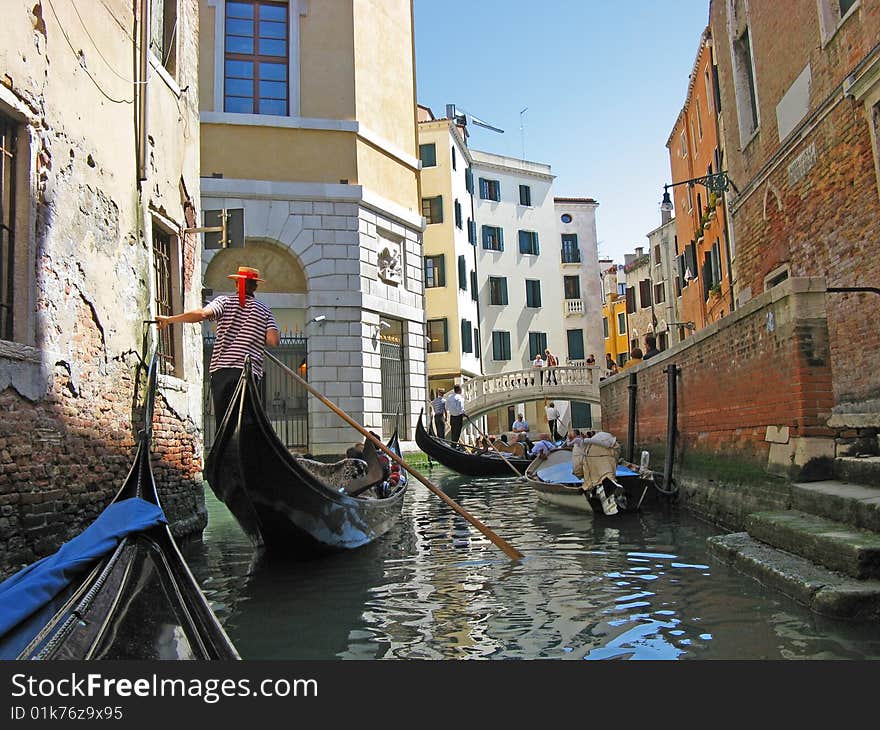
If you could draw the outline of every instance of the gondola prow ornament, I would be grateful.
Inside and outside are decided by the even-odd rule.
[[[247,282],[250,281],[261,283],[265,281],[259,277],[259,269],[243,266],[239,266],[237,273],[226,275],[231,279],[237,279],[237,289],[240,306],[245,307],[247,288]]]

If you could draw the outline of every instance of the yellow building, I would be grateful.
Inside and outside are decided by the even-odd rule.
[[[621,367],[629,357],[629,331],[625,290],[625,283],[619,284],[617,274],[618,268],[615,264],[610,267],[602,266],[604,300],[602,307],[603,330],[605,353],[610,354],[613,360]]]
[[[448,118],[436,119],[429,108],[419,106],[419,132],[422,202],[426,225],[423,237],[425,304],[427,327],[427,367],[429,392],[442,388],[448,392],[454,384],[481,374],[478,292],[476,270],[475,227],[473,215],[471,160],[462,129]]]
[[[213,293],[232,288],[225,275],[241,264],[256,266],[267,275],[258,295],[273,308],[284,333],[306,335],[309,381],[365,426],[388,436],[400,412],[401,438],[410,436],[420,404],[425,403],[424,322],[421,244],[422,219],[417,146],[412,0],[326,0],[318,1],[200,0],[200,95],[202,200],[204,209],[244,208],[245,247],[204,252],[204,282]],[[308,408],[308,449],[314,453],[340,453],[357,435],[324,408]]]

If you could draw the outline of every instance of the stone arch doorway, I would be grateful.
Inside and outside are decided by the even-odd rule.
[[[259,298],[271,307],[281,330],[282,336],[294,336],[303,332],[306,319],[307,297],[308,288],[305,271],[297,257],[289,248],[269,240],[247,239],[244,248],[229,249],[202,252],[205,264],[204,285],[211,297],[224,293],[232,293],[235,289],[234,281],[226,277],[240,266],[250,266],[258,269],[265,282],[259,285]]]

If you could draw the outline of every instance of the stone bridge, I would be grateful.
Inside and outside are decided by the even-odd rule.
[[[470,417],[475,418],[495,409],[518,403],[545,400],[575,400],[599,405],[598,381],[605,368],[597,366],[561,366],[554,368],[533,368],[481,376],[468,380],[462,384],[462,395],[465,401],[466,412]]]

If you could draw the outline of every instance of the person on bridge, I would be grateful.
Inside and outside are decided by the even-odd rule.
[[[641,349],[635,346],[630,353],[630,357],[624,365],[622,369],[633,367],[643,362],[643,354]]]
[[[558,367],[559,363],[558,358],[551,352],[549,348],[545,348],[545,361],[547,369],[547,384],[554,384],[558,385],[558,382],[555,368]]]
[[[437,392],[437,396],[432,401],[433,419],[435,435],[441,439],[445,439],[447,412],[447,407],[445,397],[445,390],[441,387]]]
[[[646,348],[644,352],[643,359],[646,360],[661,353],[657,346],[656,335],[650,333],[645,336],[644,340]]]
[[[539,378],[539,384],[543,385],[544,374],[543,372],[545,365],[545,363],[539,350],[535,358],[532,362],[531,366],[533,370],[537,369]],[[531,384],[534,385],[535,381],[534,375],[531,380]]]
[[[463,397],[461,394],[462,389],[460,384],[455,384],[452,393],[448,395],[446,401],[446,405],[451,430],[450,439],[453,442],[458,442],[462,430],[465,413],[465,405]]]
[[[265,304],[254,297],[257,285],[265,280],[259,278],[259,269],[239,265],[237,273],[227,275],[229,279],[237,280],[237,295],[220,295],[203,308],[198,308],[174,315],[156,317],[159,330],[174,323],[197,323],[207,320],[217,320],[217,332],[209,366],[215,420],[219,428],[244,367],[246,356],[250,355],[253,372],[263,403],[265,399],[263,376],[263,368],[266,346],[277,346],[280,342],[279,329],[271,309]]]
[[[512,425],[512,431],[515,433],[528,433],[530,427],[528,423],[525,418],[523,413],[518,413],[517,418]]]

